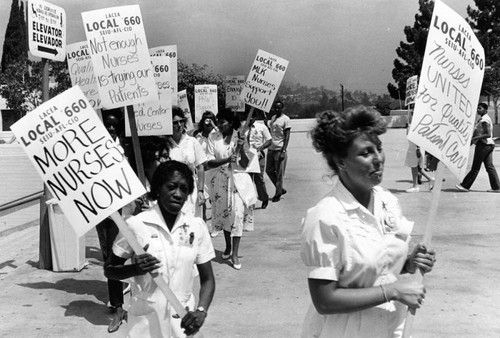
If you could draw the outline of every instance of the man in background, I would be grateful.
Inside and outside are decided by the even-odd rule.
[[[283,188],[283,181],[286,167],[287,157],[287,149],[289,141],[291,128],[290,118],[284,114],[284,105],[282,101],[277,100],[274,105],[274,109],[276,113],[272,118],[269,124],[269,128],[272,139],[272,143],[268,150],[266,166],[266,171],[268,175],[275,187],[275,194],[271,201],[275,202],[280,201],[282,195],[286,194],[287,190]]]

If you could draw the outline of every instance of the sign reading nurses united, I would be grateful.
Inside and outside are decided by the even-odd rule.
[[[470,151],[470,143],[474,129],[476,114],[476,108],[479,100],[485,66],[484,50],[472,29],[464,19],[441,1],[437,0],[434,6],[433,15],[430,24],[423,63],[416,96],[414,113],[408,135],[408,139],[436,157],[460,180],[465,176],[467,170],[468,158]]]
[[[58,61],[64,61],[66,54],[66,15],[64,9],[42,0],[28,0],[28,30],[29,50],[35,56]]]

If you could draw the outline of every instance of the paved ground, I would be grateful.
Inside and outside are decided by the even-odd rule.
[[[203,332],[206,337],[297,337],[309,302],[305,269],[300,261],[299,248],[300,223],[306,209],[314,205],[329,189],[328,172],[321,157],[313,151],[306,133],[292,133],[285,185],[289,193],[278,203],[271,203],[267,210],[256,210],[256,231],[244,235],[241,249],[243,269],[238,272],[220,258],[224,245],[222,237],[213,239],[218,256],[213,263],[217,284],[216,294]],[[459,193],[453,188],[456,180],[446,171],[439,207],[439,214],[434,230],[433,245],[438,252],[438,260],[434,272],[426,277],[428,294],[424,308],[418,312],[414,325],[414,337],[500,337],[500,287],[500,266],[497,261],[500,256],[500,228],[497,207],[500,203],[500,194],[485,193],[489,187],[486,174],[483,169],[470,193]],[[109,319],[105,305],[107,294],[96,234],[92,230],[86,237],[86,255],[89,266],[80,272],[58,273],[38,269],[38,226],[32,226],[0,238],[0,337],[105,337]],[[407,217],[415,222],[414,241],[421,240],[430,204],[431,195],[424,184],[420,193],[409,194],[404,192],[410,185],[410,169],[403,167],[406,144],[404,129],[392,129],[383,138],[387,158],[383,186],[398,196]],[[500,148],[496,149],[494,157],[500,170]],[[121,330],[111,336],[122,336]]]

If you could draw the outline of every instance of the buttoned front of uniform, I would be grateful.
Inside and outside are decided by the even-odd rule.
[[[309,209],[303,225],[301,254],[303,262],[309,269],[309,278],[338,281],[338,288],[362,288],[371,287],[396,281],[406,259],[408,251],[408,244],[413,223],[406,220],[402,215],[397,199],[391,194],[378,187],[373,188],[373,214],[358,202],[354,198],[337,177],[333,177],[333,190],[313,208]],[[326,332],[331,336],[349,337],[349,333],[359,333],[359,327],[372,322],[384,332],[392,332],[400,325],[405,306],[396,302],[389,302],[367,310],[322,316],[318,314],[311,304],[303,332]],[[373,336],[391,336],[386,333],[376,334],[372,331]],[[388,325],[377,325],[378,321],[385,321]],[[370,336],[367,330],[366,337]]]
[[[168,230],[158,205],[154,204],[152,208],[127,220],[128,224],[142,247],[149,245],[147,252],[159,259],[162,264],[158,272],[164,276],[173,292],[182,304],[193,309],[194,305],[194,298],[193,291],[195,272],[195,264],[203,264],[215,257],[213,246],[206,226],[200,218],[194,217],[183,212],[179,213],[171,232]],[[144,330],[151,330],[165,336],[165,332],[170,332],[171,316],[175,313],[171,307],[167,305],[166,298],[148,274],[131,278],[132,295],[129,313],[135,317],[128,321],[133,324],[131,328],[132,332],[131,336],[140,336]],[[113,247],[114,255],[127,259],[133,257],[133,250],[123,236],[119,235]],[[180,331],[178,324],[174,329]]]

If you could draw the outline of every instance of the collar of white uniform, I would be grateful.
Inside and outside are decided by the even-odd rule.
[[[354,197],[350,191],[344,186],[340,179],[338,175],[335,175],[332,180],[333,182],[333,187],[332,191],[334,195],[336,195],[339,201],[342,205],[345,210],[351,210],[362,209],[366,210],[366,208],[359,203]],[[373,200],[375,204],[378,193],[383,189],[377,186],[372,189]]]
[[[143,218],[143,222],[153,224],[158,226],[170,233],[173,233],[177,228],[185,226],[190,226],[186,222],[186,211],[180,210],[175,221],[172,231],[168,230],[166,223],[162,214],[159,206],[157,202],[155,202],[149,211],[144,214]]]

